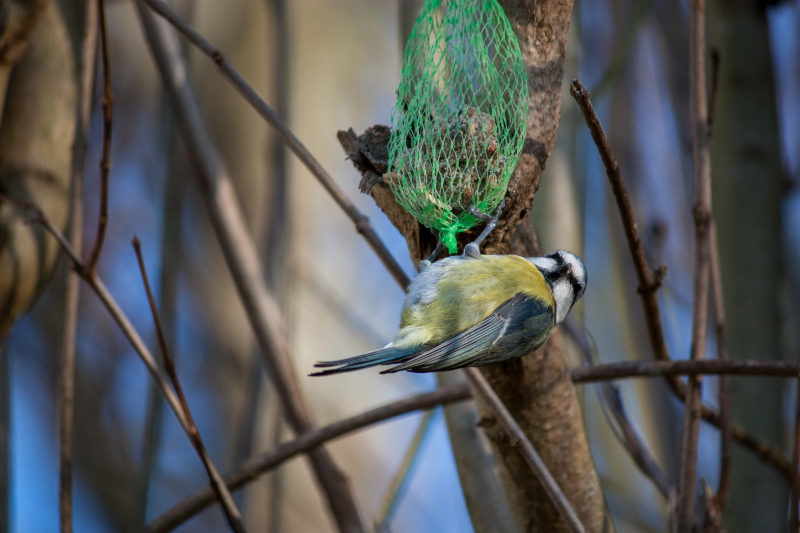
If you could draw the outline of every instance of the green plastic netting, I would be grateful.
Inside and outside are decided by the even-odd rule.
[[[422,224],[437,231],[440,239],[453,254],[457,251],[456,234],[474,226],[479,222],[470,212],[471,205],[483,213],[492,213],[504,196],[524,143],[528,111],[527,80],[518,42],[504,13],[496,0],[426,0],[406,45],[396,107],[393,112],[388,171],[385,177],[397,200]]]

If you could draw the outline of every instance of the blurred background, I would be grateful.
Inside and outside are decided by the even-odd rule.
[[[689,124],[687,2],[664,0],[576,0],[570,28],[560,130],[531,215],[544,253],[564,248],[584,257],[591,280],[578,315],[594,338],[602,362],[651,358],[633,268],[614,201],[580,111],[566,90],[576,76],[589,88],[628,184],[651,264],[669,267],[660,302],[671,355],[686,359],[690,346],[693,236]],[[249,325],[204,209],[132,2],[107,1],[114,110],[109,235],[98,273],[154,350],[154,330],[130,240],[139,235],[187,398],[212,457],[223,472],[293,436],[284,426]],[[375,369],[325,378],[306,378],[315,361],[341,358],[378,348],[394,337],[403,294],[343,213],[206,58],[189,49],[192,72],[212,135],[229,169],[285,315],[296,365],[318,427],[406,395],[437,387],[433,375],[379,375]],[[709,40],[721,53],[717,116],[712,137],[713,200],[719,235],[731,357],[798,360],[800,350],[800,104],[800,3],[721,0],[710,2]],[[336,130],[389,124],[401,67],[404,10],[416,8],[403,0],[181,0],[172,4],[221,51],[278,112],[364,213],[410,276],[414,271],[405,242],[368,196],[358,193],[359,176],[337,143]],[[176,420],[154,392],[144,366],[92,293],[81,287],[77,353],[75,531],[135,531],[207,482],[206,474]],[[11,532],[58,530],[57,360],[66,264],[62,260],[46,293],[13,330],[7,344],[11,381]],[[443,417],[434,413],[406,489],[389,521],[392,532],[472,532]],[[620,447],[600,408],[595,388],[580,387],[588,436],[618,531],[666,531],[666,502]],[[236,494],[251,532],[325,532],[334,530],[305,459],[297,458]],[[366,522],[372,525],[423,415],[415,413],[339,439],[328,447],[351,481]],[[785,531],[788,483],[752,455],[736,447],[728,531]],[[626,410],[668,475],[676,478],[683,408],[659,381],[631,380],[619,384]],[[797,389],[772,378],[732,379],[733,417],[790,456]],[[97,85],[85,175],[85,250],[94,241],[102,124]],[[719,474],[719,432],[702,426],[698,476],[715,485]],[[219,531],[227,528],[218,506],[185,523],[179,531]],[[716,405],[717,379],[704,380],[704,401]]]

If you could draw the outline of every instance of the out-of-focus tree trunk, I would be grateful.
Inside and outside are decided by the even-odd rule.
[[[65,24],[57,5],[45,1],[9,2],[0,3],[0,131],[0,193],[36,202],[59,227],[64,228],[68,215],[72,147],[75,130],[77,89],[71,45]],[[15,320],[31,306],[49,278],[57,253],[57,244],[38,227],[25,223],[31,212],[5,201],[0,204],[0,339],[5,339]],[[10,385],[7,352],[4,345],[0,351],[0,531],[9,531],[10,431]]]
[[[727,344],[732,359],[776,359],[781,358],[779,296],[782,274],[780,205],[783,188],[779,149],[780,145],[769,37],[764,2],[752,0],[714,0],[709,18],[710,42],[720,48],[721,59],[717,115],[712,134],[713,190],[714,211],[717,223],[727,322]],[[752,455],[739,448],[733,448],[730,502],[725,514],[727,530],[732,533],[751,531],[775,532],[784,530],[788,485],[783,478]],[[767,381],[732,378],[730,393],[733,417],[754,433],[777,445],[782,442],[781,387]]]
[[[68,215],[70,167],[76,115],[76,83],[71,45],[64,21],[56,4],[51,4],[43,13],[24,54],[11,71],[5,94],[2,119],[0,123],[0,192],[6,195],[35,202],[57,226],[64,228]],[[5,337],[17,317],[30,307],[48,279],[58,250],[56,242],[41,227],[25,222],[32,214],[25,209],[4,201],[0,210],[2,233],[0,240],[0,337]],[[10,2],[2,7],[11,11],[16,2]],[[0,68],[5,71],[10,66],[4,63]]]

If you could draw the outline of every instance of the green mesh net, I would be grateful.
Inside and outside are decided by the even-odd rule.
[[[392,120],[392,132],[389,144],[389,167],[385,178],[398,201],[422,224],[437,231],[440,239],[453,254],[457,251],[456,234],[475,226],[479,221],[470,213],[470,205],[482,213],[492,213],[505,194],[509,179],[515,167],[524,143],[528,110],[527,80],[518,42],[504,13],[496,0],[426,0],[419,18],[413,28],[404,52],[402,76]]]

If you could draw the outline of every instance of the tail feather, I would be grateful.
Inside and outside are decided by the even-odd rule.
[[[394,346],[390,346],[382,349],[350,358],[334,361],[319,362],[315,364],[315,368],[326,368],[328,369],[310,374],[310,376],[321,376],[357,370],[373,366],[380,365],[402,363],[420,353],[423,348],[419,347],[411,347],[399,348]]]

